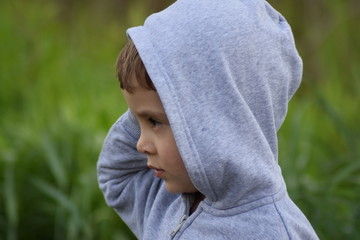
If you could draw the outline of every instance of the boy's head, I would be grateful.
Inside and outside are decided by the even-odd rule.
[[[133,43],[129,41],[120,54],[117,60],[117,72],[121,87],[125,98],[131,111],[135,116],[139,123],[141,130],[141,136],[137,143],[137,148],[139,152],[146,154],[148,158],[147,163],[150,169],[154,169],[155,176],[164,179],[167,190],[173,193],[192,193],[197,191],[190,179],[179,152],[166,114],[160,99],[139,55]]]
[[[279,181],[277,132],[285,118],[288,107],[288,102],[300,84],[302,69],[302,62],[297,52],[290,27],[282,16],[265,1],[195,1],[177,1],[174,6],[151,16],[145,21],[144,25],[128,29],[126,34],[135,44],[139,55],[131,42],[125,48],[118,61],[118,70],[121,84],[130,108],[140,122],[141,136],[138,146],[139,150],[148,154],[149,164],[156,168],[166,168],[154,163],[173,160],[170,158],[158,157],[150,151],[145,149],[146,143],[156,144],[157,155],[168,142],[162,142],[163,129],[170,129],[167,119],[163,122],[159,121],[154,114],[146,118],[139,114],[148,106],[146,95],[152,93],[151,98],[165,110],[171,126],[171,130],[176,140],[177,149],[185,163],[187,171],[197,189],[206,196],[209,202],[219,203],[215,208],[224,209],[241,205],[252,197],[257,198],[268,196],[279,189]],[[170,179],[164,178],[168,188],[172,186]],[[249,192],[256,193],[247,199]],[[143,104],[134,104],[138,99]]]

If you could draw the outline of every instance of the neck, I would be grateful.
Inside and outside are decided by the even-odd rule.
[[[194,201],[190,209],[190,215],[196,210],[200,202],[205,199],[205,197],[202,193],[198,192],[197,192],[193,194],[194,198]]]

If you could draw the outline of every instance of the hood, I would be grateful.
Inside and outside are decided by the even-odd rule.
[[[277,133],[286,115],[288,102],[300,84],[302,71],[302,62],[296,50],[291,30],[286,20],[264,0],[179,0],[166,9],[147,18],[144,25],[128,29],[128,37],[133,41],[156,88],[168,116],[178,148],[192,181],[197,189],[206,196],[206,201],[218,209],[225,209],[244,204],[274,194],[280,190],[283,181],[277,161]]]

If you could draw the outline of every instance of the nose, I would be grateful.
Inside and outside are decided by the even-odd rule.
[[[154,145],[151,141],[149,136],[148,135],[141,132],[141,134],[136,146],[138,151],[138,152],[143,153],[147,155],[150,155],[155,153],[155,149]]]

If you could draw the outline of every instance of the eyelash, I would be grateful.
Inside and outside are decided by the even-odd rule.
[[[151,125],[152,127],[156,127],[162,124],[158,121],[152,118],[149,118],[148,121]]]

